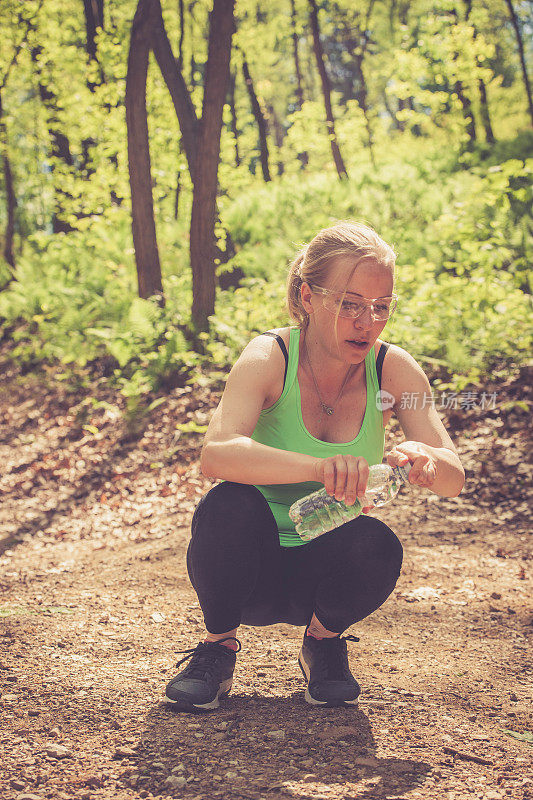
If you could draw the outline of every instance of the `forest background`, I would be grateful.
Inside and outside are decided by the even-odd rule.
[[[531,344],[531,309],[533,108],[529,78],[532,22],[529,3],[512,0],[339,0],[273,0],[267,4],[243,0],[178,0],[161,4],[158,0],[4,0],[0,7],[0,125],[2,156],[0,211],[3,257],[0,261],[0,335],[22,372],[45,370],[74,390],[100,374],[117,389],[132,417],[153,406],[155,396],[180,385],[221,385],[229,368],[251,336],[288,322],[285,298],[287,266],[300,244],[337,219],[360,219],[372,225],[398,252],[397,289],[401,302],[385,336],[409,350],[432,375],[435,388],[480,387],[485,376],[509,375],[526,362]],[[191,432],[206,430],[192,422]]]

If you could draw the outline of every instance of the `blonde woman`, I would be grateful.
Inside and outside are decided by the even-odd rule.
[[[430,396],[430,384],[422,368],[408,352],[379,338],[397,304],[394,288],[395,252],[367,225],[347,221],[322,229],[299,253],[290,267],[287,283],[288,314],[294,324],[255,336],[246,346],[229,373],[225,390],[206,433],[201,456],[202,474],[221,481],[202,497],[192,517],[192,534],[187,553],[188,573],[202,609],[206,628],[205,638],[177,664],[189,664],[166,686],[166,700],[182,711],[213,710],[230,690],[240,642],[236,635],[239,625],[265,626],[281,622],[306,627],[298,659],[306,684],[304,699],[315,706],[356,706],[361,689],[350,670],[346,644],[359,638],[341,633],[379,608],[392,592],[400,574],[403,552],[400,540],[388,526],[368,514],[368,506],[360,516],[307,543],[300,539],[287,512],[295,500],[324,486],[329,494],[351,505],[364,494],[370,465],[383,462],[385,427],[395,413],[406,439],[386,455],[389,465],[411,463],[409,482],[444,497],[459,495],[466,477],[455,448],[432,403],[419,401]],[[414,402],[401,401],[406,393]]]

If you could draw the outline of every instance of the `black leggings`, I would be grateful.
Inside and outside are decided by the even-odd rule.
[[[192,535],[187,552],[187,569],[201,606],[207,630],[212,633],[224,633],[244,624],[262,626],[281,622],[302,626],[309,624],[313,611],[326,630],[340,633],[381,606],[394,589],[401,570],[403,549],[399,539],[386,524],[370,516],[363,515],[304,545],[289,548],[281,547],[276,522],[267,501],[255,486],[233,482],[224,482],[214,486],[199,501],[192,518]]]

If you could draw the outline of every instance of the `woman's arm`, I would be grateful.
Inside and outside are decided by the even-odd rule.
[[[283,371],[285,366],[282,353],[276,342],[269,337],[256,337],[247,345],[229,373],[222,398],[210,421],[204,440],[200,461],[202,473],[207,477],[215,478],[247,484],[269,484],[294,483],[317,480],[315,476],[316,457],[275,448],[250,439],[265,401],[276,379]]]
[[[387,456],[388,463],[393,466],[410,462],[412,465],[409,476],[409,483],[428,488],[437,495],[451,497],[457,496],[462,490],[465,480],[465,473],[455,447],[436,410],[432,396],[432,390],[428,379],[422,368],[411,355],[401,348],[393,346],[384,363],[382,389],[389,391],[395,398],[393,410],[399,421],[406,440],[392,449]]]

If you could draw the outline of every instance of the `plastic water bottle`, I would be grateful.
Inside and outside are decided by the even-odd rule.
[[[355,501],[353,505],[349,506],[327,493],[325,487],[296,501],[289,509],[289,516],[295,524],[295,528],[301,539],[305,541],[309,541],[357,517],[365,506],[373,506],[380,507],[391,501],[398,493],[402,485],[408,482],[408,475],[412,464],[392,467],[387,464],[370,465],[366,490],[363,498]]]

